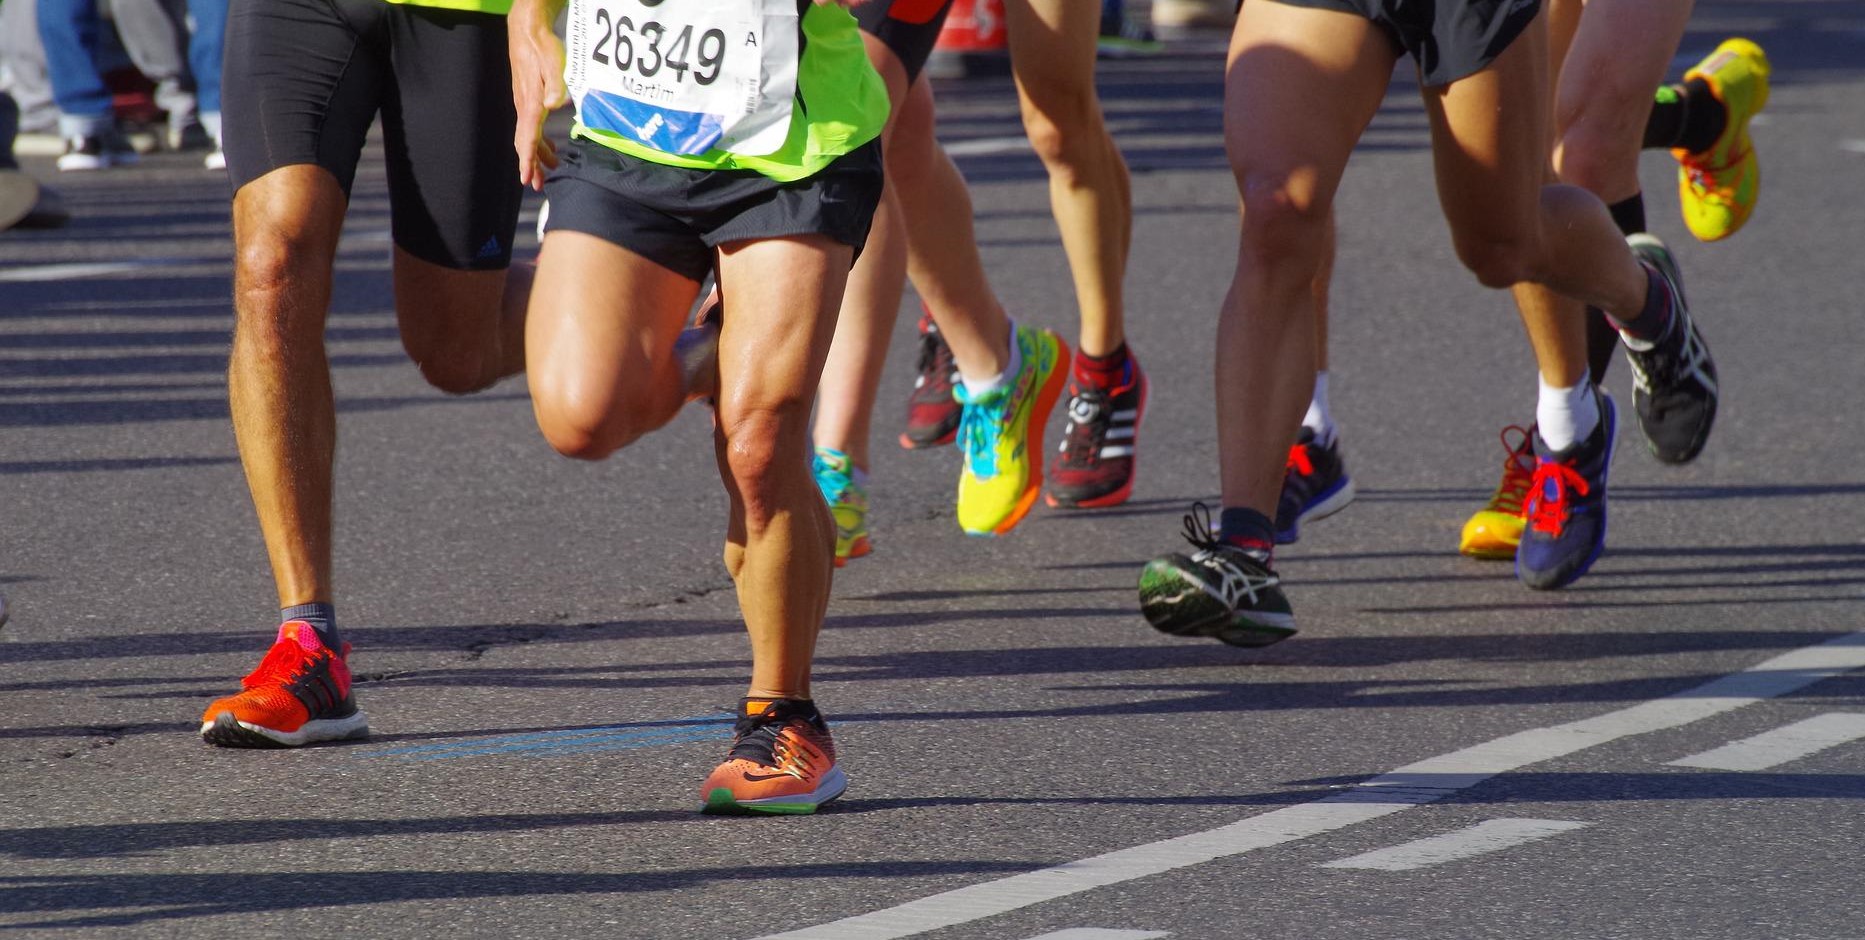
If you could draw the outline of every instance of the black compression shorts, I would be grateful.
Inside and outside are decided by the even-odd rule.
[[[909,85],[918,78],[935,45],[953,0],[870,0],[852,9],[862,30],[874,36],[899,58],[905,68]]]
[[[545,232],[562,230],[594,235],[694,281],[702,280],[714,265],[714,249],[728,242],[818,234],[861,251],[882,193],[882,162],[879,142],[870,142],[838,158],[811,177],[785,184],[749,170],[703,170],[663,165],[633,157],[588,140],[574,138],[560,152],[560,165],[549,173],[544,190],[550,206]]]
[[[232,0],[224,56],[224,145],[234,189],[284,166],[310,164],[328,169],[348,195],[370,125],[381,112],[394,242],[417,258],[454,269],[503,269],[509,265],[521,193],[512,141],[515,126],[504,16],[370,0]]]
[[[1419,67],[1422,83],[1428,87],[1445,85],[1481,70],[1496,58],[1526,29],[1540,10],[1541,0],[1278,0],[1291,5],[1345,12],[1369,19],[1381,28],[1399,51],[1412,55]]]

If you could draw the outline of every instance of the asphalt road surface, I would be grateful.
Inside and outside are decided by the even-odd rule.
[[[1417,90],[1403,75],[1347,173],[1334,301],[1333,392],[1359,500],[1278,556],[1303,631],[1259,652],[1158,635],[1135,611],[1139,565],[1178,544],[1181,513],[1216,490],[1209,344],[1235,250],[1234,192],[1218,138],[1220,57],[1209,45],[1103,67],[1107,110],[1134,171],[1135,228],[1128,287],[1134,345],[1155,381],[1134,501],[1093,514],[1040,509],[1010,538],[965,539],[953,521],[954,451],[905,452],[892,445],[912,371],[910,297],[896,333],[876,440],[873,555],[839,572],[816,683],[853,782],[844,799],[816,817],[741,820],[698,815],[697,783],[722,754],[748,651],[719,552],[724,511],[701,409],[602,465],[557,458],[534,429],[522,380],[462,399],[429,390],[401,353],[389,304],[385,199],[377,156],[356,186],[329,333],[340,404],[338,599],[373,736],[353,744],[268,752],[210,749],[194,735],[201,707],[233,688],[270,642],[273,597],[224,405],[230,253],[225,184],[187,157],[155,157],[136,170],[56,175],[75,212],[66,231],[0,235],[0,583],[13,612],[0,637],[0,927],[21,935],[966,938],[1855,938],[1865,934],[1858,866],[1865,770],[1865,490],[1856,462],[1864,435],[1865,8],[1839,1],[1701,3],[1678,70],[1733,33],[1761,40],[1776,65],[1773,102],[1754,129],[1765,175],[1760,211],[1734,240],[1705,246],[1682,230],[1668,155],[1643,164],[1653,229],[1675,246],[1725,384],[1716,436],[1693,466],[1661,467],[1622,429],[1608,551],[1588,578],[1559,593],[1529,593],[1505,565],[1458,558],[1456,532],[1498,477],[1497,429],[1533,415],[1533,368],[1507,297],[1481,288],[1456,265],[1435,199]],[[993,282],[1017,317],[1074,331],[1072,297],[1038,162],[1021,145],[1010,91],[1001,80],[944,84],[945,135],[965,157]],[[1630,402],[1621,365],[1607,384]]]

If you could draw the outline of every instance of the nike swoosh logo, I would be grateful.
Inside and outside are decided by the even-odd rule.
[[[744,773],[743,779],[749,782],[761,782],[771,780],[784,778],[792,776],[786,773],[778,772],[779,773],[765,774]]]

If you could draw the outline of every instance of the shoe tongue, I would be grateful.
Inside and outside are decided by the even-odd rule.
[[[314,653],[326,649],[315,629],[310,623],[300,620],[293,620],[282,623],[275,642],[292,642],[307,652]]]
[[[747,698],[742,700],[742,715],[746,717],[759,717],[769,708],[778,702],[773,699],[763,699]]]

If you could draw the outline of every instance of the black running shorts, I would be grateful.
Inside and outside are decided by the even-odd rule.
[[[224,145],[234,189],[286,165],[313,164],[331,172],[348,195],[369,128],[381,111],[394,242],[417,258],[454,269],[503,269],[509,265],[521,193],[513,139],[515,126],[504,16],[369,0],[231,0],[224,57]]]
[[[904,65],[909,84],[918,78],[934,47],[953,0],[871,0],[852,9],[862,30],[880,40]]]
[[[1369,19],[1381,28],[1401,53],[1410,53],[1419,66],[1422,84],[1429,87],[1445,85],[1478,72],[1500,55],[1531,23],[1540,10],[1541,0],[1278,0],[1291,5],[1345,12]]]
[[[644,161],[584,139],[573,139],[559,152],[560,165],[548,174],[544,191],[550,206],[545,231],[575,231],[601,238],[697,282],[713,268],[715,247],[728,242],[816,234],[861,250],[882,192],[882,162],[879,142],[870,142],[838,158],[812,177],[785,184],[749,170],[696,170]]]

